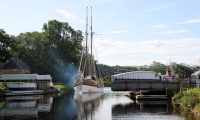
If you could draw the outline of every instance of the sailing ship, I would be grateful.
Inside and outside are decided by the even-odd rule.
[[[89,38],[88,35],[88,8],[87,6],[86,13],[86,27],[85,40],[81,56],[79,68],[77,75],[75,79],[74,85],[74,89],[76,93],[90,93],[103,92],[103,85],[102,78],[100,72],[100,71],[97,66],[97,60],[94,59],[93,50],[93,36],[94,32],[92,30],[92,6],[91,9],[91,19],[90,36],[90,40],[87,38]]]

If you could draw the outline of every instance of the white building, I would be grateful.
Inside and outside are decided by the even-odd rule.
[[[130,72],[122,73],[114,75],[111,76],[112,82],[114,82],[116,80],[160,80],[160,76],[158,76],[155,72],[151,71],[134,71]]]
[[[192,80],[195,81],[196,81],[196,87],[200,88],[200,70],[195,72],[190,76],[192,76]]]
[[[52,77],[50,75],[46,75],[30,74],[4,74],[0,75],[0,82],[4,82],[7,86],[9,89],[14,90],[24,90],[22,89],[31,90],[48,90],[49,87],[53,85],[52,81]]]

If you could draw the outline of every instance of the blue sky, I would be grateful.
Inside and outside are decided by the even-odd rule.
[[[49,20],[54,19],[69,23],[75,29],[85,30],[85,24],[86,6],[93,6],[93,27],[94,31],[101,34],[94,36],[95,40],[95,52],[97,55],[100,63],[111,65],[148,65],[155,61],[161,62],[168,65],[170,61],[180,63],[184,63],[192,65],[200,65],[200,36],[199,32],[200,28],[200,0],[0,0],[1,5],[0,10],[1,17],[0,22],[0,28],[3,28],[7,33],[17,35],[22,32],[41,31],[42,25]]]

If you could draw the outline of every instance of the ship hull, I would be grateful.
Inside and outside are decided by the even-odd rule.
[[[103,92],[103,87],[99,87],[86,85],[79,85],[74,87],[75,92],[80,94],[85,93],[99,93]]]

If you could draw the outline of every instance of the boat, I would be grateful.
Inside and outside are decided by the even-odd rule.
[[[87,6],[86,13],[86,26],[85,39],[82,51],[79,67],[78,72],[75,78],[74,87],[75,92],[78,93],[94,93],[103,92],[103,84],[101,74],[99,69],[98,68],[97,64],[97,60],[94,59],[93,50],[93,36],[94,32],[92,30],[92,6],[91,9],[91,19],[90,36],[90,41],[88,38],[88,8]]]

